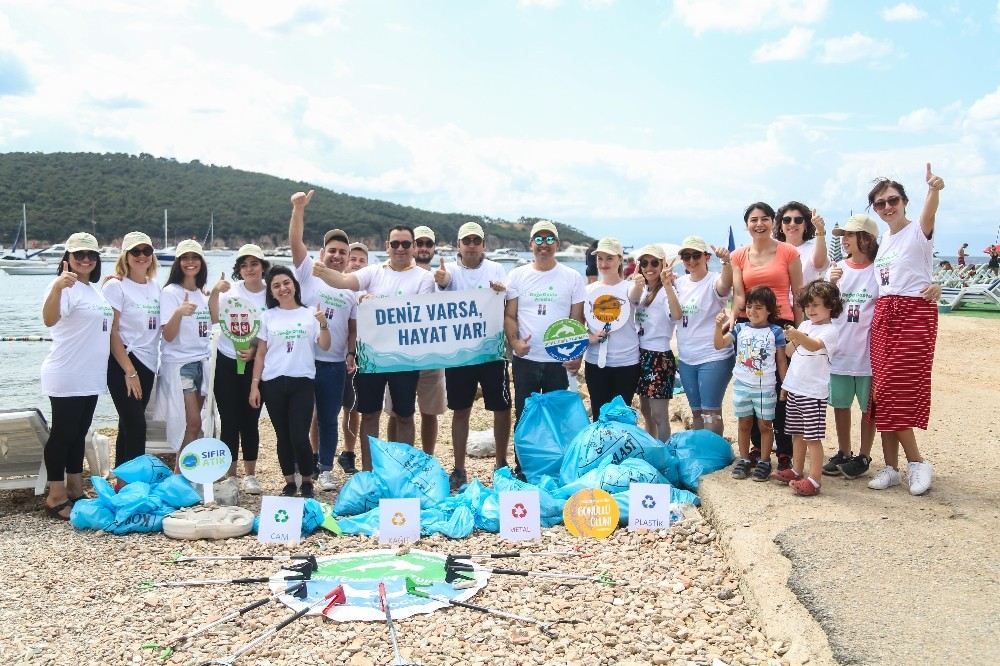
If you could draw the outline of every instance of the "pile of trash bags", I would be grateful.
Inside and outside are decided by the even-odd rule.
[[[153,455],[146,454],[122,464],[113,470],[114,476],[125,481],[126,485],[117,493],[106,479],[100,476],[91,476],[91,482],[97,495],[96,499],[84,499],[74,503],[69,522],[76,528],[101,530],[118,535],[148,532],[161,532],[163,517],[181,508],[192,506],[201,502],[201,498],[190,482],[181,475],[175,474],[161,461]]]
[[[476,529],[499,532],[499,491],[538,490],[542,527],[562,524],[564,503],[578,490],[598,487],[612,494],[619,506],[621,524],[628,524],[628,492],[630,483],[670,483],[672,504],[700,504],[696,492],[700,477],[729,465],[734,458],[729,441],[707,430],[679,432],[666,443],[656,440],[637,425],[637,413],[619,397],[602,407],[598,420],[590,424],[580,395],[570,390],[531,395],[513,436],[526,481],[517,480],[506,466],[494,473],[492,489],[475,479],[454,496],[449,494],[448,475],[437,460],[412,446],[370,438],[373,471],[355,473],[342,488],[333,510],[343,533],[373,535],[379,528],[378,504],[381,498],[419,498],[421,502],[421,528],[423,536],[439,533],[451,538],[465,538]]]

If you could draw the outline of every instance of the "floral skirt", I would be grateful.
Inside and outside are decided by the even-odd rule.
[[[637,391],[638,395],[654,399],[670,399],[673,394],[674,380],[677,369],[676,361],[672,351],[659,352],[640,349],[640,376]]]

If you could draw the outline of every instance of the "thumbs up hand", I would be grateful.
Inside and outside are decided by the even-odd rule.
[[[306,205],[310,202],[314,194],[314,190],[309,190],[309,193],[297,192],[291,196],[291,201],[293,208],[300,208],[304,209]]]
[[[68,262],[64,261],[62,263],[62,271],[56,284],[59,289],[72,288],[77,283],[78,279],[77,275],[72,271],[69,268]]]
[[[445,267],[445,261],[443,257],[441,257],[439,266],[434,275],[434,280],[440,287],[445,288],[449,283],[449,276]]]
[[[328,326],[327,318],[324,312],[321,307],[321,303],[317,303],[316,310],[314,314],[315,319],[319,322],[321,328],[324,328]]]
[[[811,220],[815,228],[815,232],[817,235],[821,235],[825,234],[825,222],[823,217],[819,214],[814,207],[811,211]]]
[[[217,294],[225,293],[229,291],[232,285],[226,280],[225,273],[221,273],[219,281],[213,286],[212,291]]]
[[[842,278],[843,274],[843,269],[838,262],[834,262],[831,267],[828,278],[831,283],[835,284]]]
[[[944,189],[945,185],[943,179],[933,174],[930,161],[926,165],[926,179],[929,189],[939,191]]]
[[[186,291],[185,296],[183,301],[178,308],[178,310],[182,316],[189,316],[193,315],[197,308],[196,304],[189,300],[189,296]]]

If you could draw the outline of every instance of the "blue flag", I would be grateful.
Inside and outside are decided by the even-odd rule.
[[[730,224],[729,230],[728,251],[733,252],[736,248],[733,232],[731,225]]]

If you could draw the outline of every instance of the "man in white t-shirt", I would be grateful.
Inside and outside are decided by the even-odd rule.
[[[316,432],[310,438],[319,471],[318,483],[321,490],[327,491],[335,489],[332,471],[338,443],[339,427],[339,415],[342,404],[346,376],[353,371],[355,362],[356,316],[357,297],[353,290],[332,288],[313,274],[314,259],[310,258],[303,237],[305,208],[311,200],[315,191],[311,190],[307,193],[299,192],[291,196],[292,212],[289,223],[288,243],[291,248],[296,277],[300,284],[302,301],[310,310],[319,304],[325,313],[332,340],[329,350],[314,347],[316,371],[314,385],[316,403],[313,422]],[[347,264],[350,242],[346,233],[339,229],[331,229],[325,233],[319,255],[319,264],[334,270],[343,271]]]
[[[536,223],[531,229],[529,241],[534,258],[533,263],[513,269],[508,276],[507,291],[508,298],[505,308],[505,332],[513,353],[511,363],[515,395],[514,403],[516,418],[520,418],[526,398],[532,393],[568,389],[568,372],[576,373],[580,366],[581,358],[562,364],[546,354],[543,343],[544,334],[549,325],[559,319],[570,318],[584,322],[583,305],[586,296],[584,277],[574,270],[557,262],[555,255],[560,246],[558,231],[554,223],[542,220]],[[516,474],[521,473],[515,445]]]
[[[476,396],[477,385],[481,386],[486,410],[491,411],[494,417],[495,462],[497,470],[507,465],[507,449],[511,428],[511,403],[507,362],[500,360],[480,364],[445,369],[448,408],[453,411],[452,436],[454,449],[455,467],[449,478],[452,491],[456,491],[468,481],[465,467],[470,415]],[[468,222],[458,229],[458,257],[455,263],[445,264],[443,258],[433,274],[439,291],[456,291],[472,289],[491,289],[500,294],[505,294],[507,277],[504,267],[498,263],[485,258],[486,243],[483,229],[478,223]]]
[[[365,291],[371,299],[434,292],[434,282],[431,274],[418,268],[413,259],[414,232],[409,226],[397,225],[390,229],[384,245],[389,257],[386,262],[367,266],[349,275],[317,263],[313,267],[313,273],[331,287],[356,291]],[[388,385],[397,418],[397,441],[413,444],[415,438],[414,423],[415,402],[419,371],[387,373],[359,373],[355,375],[356,409],[362,414],[361,433],[362,468],[368,471],[372,470],[368,436],[379,436],[379,422],[383,406],[384,391]]]
[[[417,403],[420,414],[420,438],[422,450],[426,453],[433,455],[439,430],[438,419],[446,410],[444,369],[426,369],[420,371],[417,389]],[[433,230],[426,226],[419,226],[414,229],[414,258],[417,266],[426,271],[431,271],[431,262],[435,254],[436,238]],[[392,441],[396,441],[398,421],[392,406],[391,396],[387,394],[384,409],[390,414],[387,426],[387,438]]]

